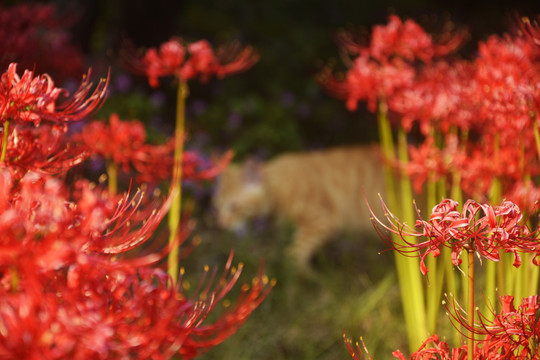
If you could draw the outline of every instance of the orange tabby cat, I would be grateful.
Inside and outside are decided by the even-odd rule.
[[[214,199],[219,226],[236,231],[243,227],[250,218],[273,214],[281,218],[291,220],[295,226],[295,234],[289,253],[301,268],[308,269],[310,258],[316,249],[338,231],[348,229],[364,232],[374,232],[370,219],[370,213],[366,203],[366,198],[374,209],[380,209],[378,194],[383,192],[384,182],[381,162],[377,145],[338,148],[320,151],[292,153],[281,155],[266,163],[247,162],[241,165],[232,164],[221,174]]]

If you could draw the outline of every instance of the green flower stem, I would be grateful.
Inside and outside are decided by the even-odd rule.
[[[451,255],[451,249],[446,246],[443,250],[443,258],[446,268],[447,291],[452,294],[458,294],[458,291],[463,291],[463,299],[467,299],[466,287],[462,284],[461,277],[458,278],[455,273]],[[450,192],[450,198],[463,205],[463,192],[461,186],[461,176],[460,169],[453,168],[451,171],[452,181]],[[464,150],[468,140],[468,131],[464,131],[458,132],[458,128],[452,127],[451,132],[460,138],[460,149]],[[460,335],[458,331],[456,331],[454,340],[456,345],[460,342]],[[465,277],[466,278],[468,274],[468,268],[463,266],[462,270]],[[465,255],[463,253],[461,256],[464,263],[466,263]]]
[[[537,293],[539,278],[540,278],[539,273],[540,275],[540,267],[536,266],[533,266],[533,268],[530,273],[530,277],[529,292],[530,290],[532,295]],[[533,125],[534,123],[533,130],[534,135],[537,151],[537,153],[540,159],[540,133],[536,119],[533,119]]]
[[[516,274],[514,289],[513,293],[516,299],[521,299],[527,296],[526,294],[528,291],[527,287],[529,282],[528,269],[529,261],[528,252],[521,255],[522,264],[518,269],[514,268],[513,270]],[[529,295],[534,295],[533,293]]]
[[[439,313],[441,302],[442,291],[444,283],[445,270],[445,260],[449,261],[446,264],[450,264],[451,259],[449,249],[444,248],[443,253],[448,252],[447,259],[444,257],[438,259],[430,256],[427,260],[427,265],[430,270],[429,281],[427,289],[427,314],[428,318],[427,323],[429,333],[436,333],[437,321]],[[441,199],[446,197],[446,180],[443,176],[436,182],[434,174],[430,174],[426,187],[427,198],[426,205],[427,210],[432,209]],[[441,148],[444,146],[442,137],[440,132],[436,132],[432,128],[430,134],[435,140],[435,145]]]
[[[537,152],[540,158],[540,133],[537,122],[535,121],[533,121],[534,126],[533,127],[533,132],[535,140],[536,148],[537,148]]]
[[[497,263],[488,260],[486,264],[485,289],[485,309],[484,313],[489,317],[492,312],[489,311],[489,307],[496,305],[496,290],[502,291],[502,294],[506,294],[504,284],[502,281],[504,274],[503,254],[501,252],[501,260]],[[494,178],[489,192],[489,200],[492,205],[499,204],[502,194],[502,184],[499,178]],[[499,161],[499,138],[498,134],[495,134],[494,143],[494,161],[497,165]]]
[[[468,273],[467,277],[468,281],[468,296],[467,309],[468,323],[467,346],[468,352],[467,356],[468,360],[474,360],[474,344],[475,342],[473,329],[474,327],[475,302],[474,295],[474,250],[472,246],[467,250],[468,260]]]
[[[108,189],[110,194],[113,195],[117,194],[118,180],[118,170],[117,165],[112,159],[107,161],[106,169],[108,181]]]
[[[401,296],[409,345],[411,351],[416,350],[422,343],[427,335],[426,318],[423,291],[419,270],[419,262],[417,258],[412,258],[404,257],[396,253],[395,259],[401,291]],[[379,107],[378,120],[380,141],[383,155],[388,162],[392,161],[395,157],[395,149],[393,141],[392,131],[387,116],[387,109],[386,104],[381,103]],[[395,173],[387,166],[384,171],[386,184],[386,201],[390,208],[399,210],[396,192]],[[401,188],[402,202],[407,203],[412,214],[412,195],[410,191],[410,182],[408,178],[402,181]],[[406,144],[400,152],[402,159],[404,154],[406,159]],[[392,238],[397,243],[402,241],[397,235]],[[407,182],[409,187],[408,191],[402,192],[405,189]],[[405,133],[403,132],[402,138],[405,139]]]
[[[504,276],[501,282],[504,284],[502,289],[500,288],[498,289],[501,294],[514,294],[515,290],[515,282],[518,281],[517,276],[516,268],[512,264],[513,262],[511,258],[500,249],[499,253],[501,260],[497,263],[500,264],[497,269],[504,272]]]
[[[405,261],[407,268],[407,282],[406,287],[408,294],[411,298],[411,303],[410,316],[413,320],[414,332],[414,336],[418,342],[414,346],[415,350],[424,341],[428,334],[426,314],[424,298],[424,290],[421,275],[419,271],[419,259],[415,257],[400,257]],[[413,199],[411,182],[409,177],[405,174],[401,174],[401,202],[402,218],[405,223],[414,226],[416,218],[413,207]],[[398,158],[402,164],[408,163],[408,152],[407,135],[402,128],[398,128]],[[408,239],[409,243],[415,239]]]
[[[440,303],[440,297],[442,289],[442,280],[440,271],[445,269],[439,269],[437,258],[430,256],[427,260],[427,265],[430,270],[429,280],[429,284],[427,288],[427,325],[429,333],[436,333],[436,325]],[[436,196],[437,188],[437,183],[431,179],[427,183],[426,187],[427,199],[427,208],[432,209],[436,204],[437,194]]]
[[[451,248],[445,246],[442,254],[445,271],[448,293],[453,294],[458,294],[458,286],[462,283],[457,281],[452,260]],[[458,171],[452,171],[452,186],[450,191],[451,195],[450,197],[460,204],[463,204],[463,195],[461,187],[461,177]],[[454,336],[453,340],[456,347],[461,341],[461,335],[459,331],[454,331]],[[463,299],[467,299],[466,287],[462,285],[463,291]],[[468,275],[468,268],[463,266],[462,270],[466,278]]]
[[[0,157],[0,161],[3,162],[4,162],[6,157],[7,151],[8,140],[9,132],[9,126],[10,122],[9,121],[5,121],[3,125],[3,132],[2,147],[2,151]]]
[[[538,292],[538,287],[540,276],[540,267],[538,266],[533,266],[531,262],[529,260],[528,266],[533,268],[529,270],[529,283],[527,288],[529,289],[529,294],[537,294]]]
[[[501,261],[497,262],[489,261],[486,262],[485,279],[485,285],[484,290],[485,298],[484,313],[489,317],[492,312],[488,310],[492,307],[497,303],[496,298],[496,293],[497,289],[503,292],[505,288],[503,280],[505,273],[504,269],[503,256],[501,251]],[[502,186],[499,179],[495,178],[492,183],[489,196],[490,203],[494,205],[499,203],[500,201],[502,190]],[[495,154],[496,157],[498,152],[496,149]],[[501,293],[506,294],[506,291]],[[496,141],[496,147],[497,145],[497,139]]]
[[[175,191],[171,206],[169,211],[168,224],[170,233],[169,238],[169,246],[173,246],[178,235],[181,211],[182,194],[181,191],[182,169],[183,148],[184,138],[185,116],[185,102],[188,95],[188,87],[186,82],[180,80],[177,91],[177,103],[175,133],[175,142],[174,161],[172,179],[172,187]],[[168,273],[171,277],[175,285],[178,279],[178,271],[179,267],[178,260],[179,250],[177,245],[170,252],[168,258]]]

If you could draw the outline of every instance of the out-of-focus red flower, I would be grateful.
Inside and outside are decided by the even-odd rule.
[[[53,4],[23,3],[9,7],[0,5],[0,69],[7,68],[10,63],[15,62],[19,63],[22,67],[36,71],[49,73],[53,75],[57,81],[61,82],[67,78],[79,78],[84,72],[84,61],[83,56],[79,49],[71,43],[68,27],[75,22],[76,17],[71,11],[68,17],[60,18],[55,15],[55,8]]]
[[[529,180],[519,180],[513,183],[511,187],[505,192],[505,198],[517,204],[520,208],[529,213],[532,213],[538,210],[538,202],[540,198],[540,189],[532,180],[528,179]]]
[[[84,256],[80,256],[66,271],[59,272],[46,283],[38,283],[30,278],[21,279],[16,293],[0,290],[0,320],[3,331],[0,335],[0,358],[84,359],[88,358],[111,359],[133,358],[148,359],[168,359],[179,353],[184,359],[190,359],[226,339],[237,329],[264,298],[271,286],[263,283],[263,278],[258,278],[261,284],[244,290],[238,301],[237,306],[224,313],[213,323],[205,320],[238,279],[240,271],[227,278],[228,270],[224,273],[223,282],[190,297],[182,295],[175,287],[171,286],[169,277],[162,270],[124,266],[113,262],[95,262]]]
[[[354,37],[352,33],[344,32],[339,35],[338,43],[345,50],[353,54],[358,54],[367,53],[371,56],[379,61],[384,62],[395,56],[400,57],[410,62],[420,59],[426,63],[430,62],[433,58],[443,56],[453,52],[462,44],[468,34],[463,29],[454,33],[446,29],[442,33],[437,35],[437,40],[434,40],[433,36],[429,34],[417,23],[411,19],[403,21],[396,15],[389,15],[387,25],[377,25],[373,27],[371,35],[369,39],[369,44],[362,44],[363,40],[357,41]]]
[[[53,175],[58,175],[64,173],[87,158],[88,153],[84,147],[76,146],[70,144],[69,139],[64,131],[60,128],[56,126],[47,124],[42,124],[38,127],[30,127],[19,125],[15,125],[8,135],[8,142],[6,150],[6,157],[3,165],[11,168],[16,178],[21,178],[28,171],[38,171],[47,173]]]
[[[432,130],[439,130],[446,134],[453,127],[458,127],[465,130],[470,129],[473,112],[472,106],[467,93],[474,69],[468,62],[454,62],[438,61],[420,68],[415,78],[408,87],[403,87],[388,99],[388,107],[402,117],[401,124],[405,131],[409,132],[415,122],[419,122],[419,128],[424,136],[428,136]]]
[[[539,67],[535,59],[540,53],[538,48],[520,38],[512,38],[508,35],[503,37],[492,36],[485,42],[478,44],[479,54],[474,63],[476,70],[471,94],[478,107],[476,116],[479,127],[486,127],[485,132],[500,133],[501,143],[515,142],[514,135],[531,128],[531,109],[538,90],[538,81]]]
[[[409,360],[463,360],[467,359],[467,344],[457,348],[450,348],[448,344],[444,341],[439,340],[438,336],[435,334],[430,337],[421,345],[419,349],[410,356]],[[354,347],[352,341],[344,336],[346,346],[354,360],[373,360],[361,338],[362,348],[358,342]],[[397,360],[407,360],[407,358],[400,350],[396,350],[392,354]],[[475,357],[478,359],[486,359],[488,358]]]
[[[170,249],[142,256],[130,257],[126,253],[144,243],[152,236],[167,212],[173,193],[165,201],[143,206],[144,188],[132,196],[125,195],[114,197],[85,180],[78,180],[70,192],[59,179],[30,171],[17,182],[9,169],[0,170],[0,233],[0,358],[82,359],[91,357],[104,359],[134,357],[153,359],[167,359],[178,353],[187,358],[197,355],[227,338],[240,326],[267,295],[273,284],[260,272],[251,286],[244,286],[236,303],[210,322],[207,318],[238,281],[242,267],[232,267],[232,253],[221,278],[209,272],[193,295],[183,294],[181,285],[173,286],[166,272],[147,267],[164,258]],[[183,224],[179,239],[181,243],[190,227]]]
[[[124,121],[119,118],[117,114],[112,114],[107,124],[103,121],[93,121],[87,124],[75,138],[83,143],[85,147],[89,149],[90,154],[100,156],[118,165],[123,172],[134,175],[138,181],[153,183],[163,181],[171,178],[173,169],[174,139],[170,139],[166,143],[159,145],[153,145],[146,142],[146,131],[143,124],[137,120]],[[184,180],[204,180],[213,178],[219,174],[230,162],[232,158],[232,152],[228,152],[220,159],[214,162],[208,161],[194,151],[185,151],[183,155],[182,172]]]
[[[449,315],[456,327],[461,327],[476,335],[477,342],[476,357],[483,359],[540,359],[540,354],[537,349],[538,339],[540,339],[540,321],[538,314],[540,307],[540,298],[536,295],[523,298],[517,310],[514,305],[514,296],[507,295],[499,297],[502,310],[498,313],[493,312],[488,316],[477,311],[479,321],[471,326],[467,321],[467,315],[459,304],[453,299],[445,304]]]
[[[440,256],[442,246],[450,247],[452,251],[452,263],[457,267],[462,263],[461,254],[463,250],[472,251],[485,258],[492,261],[499,261],[500,251],[508,252],[514,254],[514,266],[519,267],[521,263],[520,251],[534,254],[535,262],[540,255],[538,243],[535,238],[535,233],[530,231],[525,225],[521,225],[522,215],[520,209],[510,201],[505,201],[501,205],[493,207],[487,204],[481,204],[469,199],[464,205],[461,213],[457,211],[458,202],[447,198],[434,207],[428,221],[418,219],[415,226],[421,230],[417,231],[400,221],[391,213],[381,199],[382,206],[387,219],[387,223],[383,222],[372,213],[374,219],[373,223],[381,237],[397,251],[410,256],[417,256],[421,259],[419,268],[424,276],[429,272],[425,264],[425,258],[430,254],[435,257]],[[383,229],[396,234],[401,237],[404,243],[396,243],[383,233]],[[425,241],[409,241],[407,237],[419,238],[426,237]]]
[[[464,40],[465,32],[462,31],[455,34],[446,33],[440,37],[444,40],[438,44],[434,42],[431,35],[427,33],[419,24],[410,19],[403,22],[397,15],[390,15],[387,26],[378,25],[373,28],[370,46],[370,52],[373,57],[380,60],[386,59],[392,56],[398,56],[412,62],[416,58],[428,63],[433,57],[438,56],[446,55],[456,50]]]
[[[207,81],[213,76],[222,77],[227,75],[244,71],[252,67],[258,61],[259,55],[250,47],[241,47],[234,43],[219,49],[215,52],[206,40],[201,40],[186,44],[180,38],[172,38],[158,48],[149,48],[141,59],[132,54],[126,55],[126,62],[133,71],[145,74],[149,80],[149,84],[153,87],[158,87],[158,77],[175,76],[185,82],[198,76],[203,81]]]
[[[144,124],[137,120],[122,121],[117,114],[111,114],[107,122],[103,121],[91,121],[84,126],[80,133],[74,136],[76,141],[81,140],[84,145],[88,148],[92,155],[98,155],[111,161],[118,165],[124,172],[130,172],[130,164],[133,159],[136,152],[145,150],[146,132]],[[171,151],[170,147],[165,151]]]
[[[439,340],[439,337],[435,334],[430,337],[420,346],[419,350],[415,352],[410,356],[410,360],[422,359],[423,360],[439,359],[450,360],[463,360],[467,359],[467,345],[464,345],[458,348],[450,348],[448,344],[444,341]],[[408,360],[399,349],[392,353],[395,358],[401,360]]]
[[[347,108],[352,111],[356,109],[358,101],[367,101],[369,110],[376,111],[377,100],[390,98],[397,91],[402,88],[411,86],[415,75],[414,69],[400,58],[395,58],[385,63],[381,64],[366,56],[362,55],[355,59],[352,65],[342,79],[334,76],[333,76],[327,68],[319,77],[319,82],[329,93],[338,98],[345,100]]]
[[[0,172],[5,196],[0,200],[0,231],[3,235],[0,245],[2,252],[0,259],[0,266],[21,271],[33,271],[39,274],[66,266],[81,252],[91,251],[97,254],[120,253],[111,249],[120,249],[125,251],[143,243],[151,236],[168,210],[169,202],[155,203],[149,208],[141,206],[142,196],[141,192],[130,198],[126,195],[119,200],[98,189],[85,180],[80,180],[75,183],[72,195],[61,181],[47,175],[29,171],[17,182],[8,167]]]
[[[83,119],[98,109],[106,96],[109,77],[100,80],[96,88],[92,92],[92,84],[89,80],[91,73],[84,77],[82,82],[77,91],[63,102],[59,99],[70,94],[64,89],[55,87],[52,78],[46,74],[34,77],[33,71],[25,70],[21,78],[17,73],[17,64],[12,63],[0,78],[0,124],[8,121],[22,124],[30,122],[37,126],[42,122],[47,122],[58,125]]]
[[[355,56],[346,74],[334,77],[329,69],[325,69],[319,77],[320,84],[333,95],[346,101],[348,110],[355,110],[358,101],[367,101],[370,111],[375,111],[378,99],[387,103],[399,90],[411,88],[416,77],[415,60],[420,59],[427,63],[431,62],[433,57],[447,54],[455,50],[461,43],[464,37],[464,33],[453,35],[445,34],[445,43],[437,44],[431,38],[418,24],[411,20],[403,21],[398,17],[392,14],[389,18],[389,23],[385,26],[380,25],[373,28],[371,37],[368,45],[363,45],[354,41],[352,35],[347,33],[342,34],[339,41],[341,48]]]
[[[436,181],[447,174],[449,171],[449,165],[445,149],[441,149],[435,146],[435,141],[433,137],[428,137],[424,143],[417,147],[409,147],[409,161],[405,164],[398,164],[399,169],[411,178],[414,191],[419,195],[422,191],[422,187],[426,181]]]

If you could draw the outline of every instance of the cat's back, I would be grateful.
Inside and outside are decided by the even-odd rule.
[[[377,201],[379,193],[383,191],[382,165],[377,145],[361,145],[298,153],[288,153],[277,157],[266,164],[264,170],[267,185],[273,195],[277,210],[286,213],[296,219],[303,216],[305,212],[321,211],[321,215],[335,217],[335,222],[354,227],[364,227],[365,223],[369,223],[369,211],[366,205],[364,193],[370,202]]]

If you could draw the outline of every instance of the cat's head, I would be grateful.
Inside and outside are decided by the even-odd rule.
[[[244,230],[249,220],[269,214],[270,208],[270,200],[262,180],[262,164],[253,161],[249,161],[243,164],[230,164],[222,173],[218,179],[216,191],[213,198],[214,207],[217,212],[217,221],[219,226],[234,231],[239,232]]]

